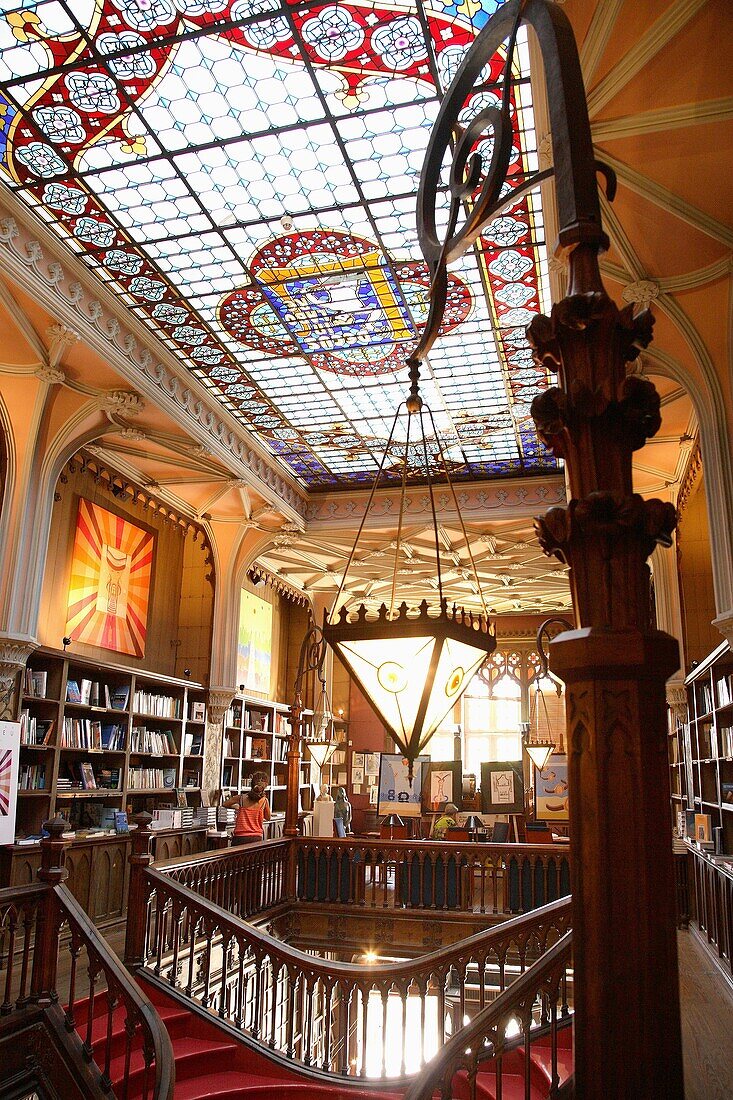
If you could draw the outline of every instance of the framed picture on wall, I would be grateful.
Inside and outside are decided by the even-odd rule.
[[[520,814],[524,812],[524,785],[522,760],[510,761],[481,762],[481,813],[504,814]]]
[[[462,799],[462,766],[460,761],[430,761],[423,767],[422,788],[422,810],[426,813],[439,811],[448,803],[453,803],[460,810]]]
[[[155,543],[155,534],[81,497],[79,503],[68,593],[66,633],[71,639],[110,650],[140,657],[145,655],[146,628],[151,589]]]
[[[543,769],[535,769],[534,781],[535,797],[535,815],[538,820],[569,822],[569,794],[567,756],[560,754],[553,754]]]
[[[272,605],[242,588],[240,592],[240,611],[238,635],[237,664],[237,683],[250,690],[265,694],[270,692],[270,684],[272,649]]]
[[[390,754],[382,753],[380,759],[378,809],[379,816],[385,816],[391,813],[397,814],[401,817],[420,817],[422,800],[422,780],[423,766],[429,762],[429,757],[418,757],[413,764],[413,779],[409,780],[409,762],[400,754]]]

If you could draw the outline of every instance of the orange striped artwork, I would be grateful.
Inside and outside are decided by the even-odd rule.
[[[146,630],[155,543],[155,535],[81,497],[79,506],[69,589],[66,634],[73,639],[110,650],[142,657],[145,651]]]

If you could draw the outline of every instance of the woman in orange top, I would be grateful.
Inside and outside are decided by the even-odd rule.
[[[264,794],[264,785],[258,781],[253,781],[250,790],[233,797],[222,803],[224,807],[238,807],[232,840],[233,845],[240,845],[263,840],[263,829],[264,821],[270,819],[271,815],[269,803]]]

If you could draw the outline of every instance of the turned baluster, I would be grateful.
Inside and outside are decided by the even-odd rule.
[[[61,913],[54,887],[66,880],[68,874],[65,864],[65,855],[68,843],[61,835],[71,827],[62,816],[58,815],[44,825],[44,829],[49,835],[41,840],[41,865],[37,873],[38,878],[47,888],[39,906],[36,922],[36,932],[31,983],[31,997],[35,1002],[54,1003],[59,999],[56,988],[59,935],[61,924]]]

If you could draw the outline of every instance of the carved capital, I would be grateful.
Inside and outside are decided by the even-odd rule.
[[[12,691],[18,673],[24,669],[28,658],[38,645],[34,640],[27,638],[18,638],[0,634],[0,692],[8,690]]]
[[[233,700],[237,690],[233,688],[217,687],[219,688],[212,688],[209,693],[207,712],[209,722],[215,725],[219,725],[222,721]]]
[[[647,501],[637,494],[619,498],[608,492],[596,492],[581,500],[573,499],[566,508],[554,508],[534,523],[543,551],[570,565],[574,604],[584,625],[623,629],[648,627],[650,611],[648,558],[656,545],[670,546],[672,532],[676,525],[676,510],[672,504],[655,499]]]
[[[681,723],[686,723],[688,714],[687,701],[687,693],[684,684],[680,681],[671,681],[667,683],[665,688],[667,704],[675,720]]]
[[[116,390],[109,391],[102,396],[101,401],[102,407],[108,414],[121,415],[128,417],[138,416],[145,409],[145,404],[142,398],[136,393],[132,391]]]

